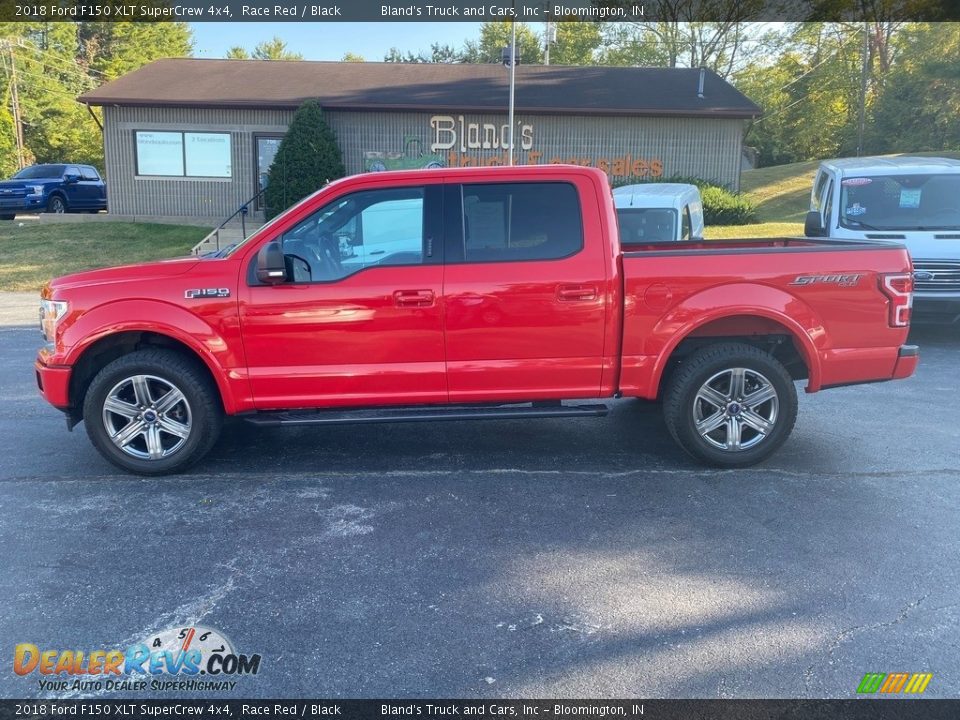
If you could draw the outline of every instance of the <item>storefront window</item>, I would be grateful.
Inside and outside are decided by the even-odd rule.
[[[137,174],[147,176],[162,176],[232,178],[231,157],[231,138],[229,133],[136,131],[135,136],[137,164]]]

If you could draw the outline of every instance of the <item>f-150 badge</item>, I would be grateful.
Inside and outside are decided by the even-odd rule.
[[[842,287],[852,287],[857,285],[863,274],[827,274],[825,275],[806,275],[798,276],[790,285],[808,286],[817,283],[836,284]]]
[[[200,289],[187,289],[184,296],[188,299],[203,298],[221,298],[228,297],[231,295],[229,288],[202,288]]]

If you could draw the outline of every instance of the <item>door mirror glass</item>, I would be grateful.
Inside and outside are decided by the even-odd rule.
[[[811,211],[807,213],[805,220],[804,232],[807,237],[820,237],[825,235],[820,213],[816,211]]]
[[[278,284],[287,281],[287,273],[285,260],[282,248],[279,242],[274,241],[266,244],[259,250],[257,258],[257,278],[260,282],[268,284]]]

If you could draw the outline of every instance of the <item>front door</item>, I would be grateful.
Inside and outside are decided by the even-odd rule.
[[[445,203],[447,252],[444,286],[448,380],[451,402],[498,401],[596,397],[600,395],[607,296],[605,259],[596,209],[581,208],[579,187],[569,182],[514,182],[449,186]]]
[[[281,240],[291,278],[279,285],[261,285],[248,273],[246,301],[241,304],[241,322],[252,390],[257,409],[447,402],[441,306],[442,293],[441,184],[359,191],[337,198],[283,234]]]

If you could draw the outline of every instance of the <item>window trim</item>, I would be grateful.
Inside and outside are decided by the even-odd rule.
[[[569,259],[585,251],[586,247],[583,219],[583,211],[580,193],[576,183],[566,180],[512,180],[496,182],[470,182],[466,183],[456,182],[448,184],[444,197],[444,235],[446,239],[444,253],[447,258],[446,265],[481,265],[556,262]],[[464,246],[466,217],[463,202],[465,186],[495,186],[519,185],[565,185],[573,189],[577,200],[576,212],[578,216],[579,238],[580,242],[579,247],[567,254],[560,257],[489,260],[467,260]],[[463,259],[452,259],[459,257],[462,251]]]
[[[134,152],[134,178],[143,179],[211,180],[216,181],[231,181],[235,180],[233,156],[234,150],[233,132],[227,131],[202,130],[134,129],[132,133]],[[229,138],[230,170],[230,175],[193,175],[187,174],[186,134],[199,135],[205,134],[210,135],[225,135]],[[183,170],[183,174],[160,174],[142,173],[139,164],[139,154],[137,137],[139,133],[156,133],[179,134],[181,138],[181,157]]]

